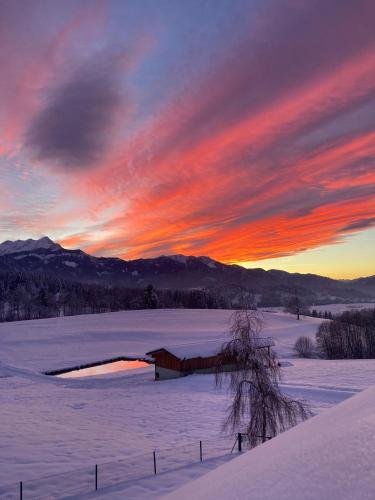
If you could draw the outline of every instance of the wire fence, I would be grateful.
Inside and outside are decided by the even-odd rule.
[[[81,494],[85,494],[120,483],[124,484],[128,482],[137,481],[168,472],[184,467],[245,450],[246,446],[245,442],[237,435],[187,443],[169,448],[161,449],[138,455],[128,457],[124,459],[99,464],[38,478],[0,486],[0,500],[49,500],[66,498]]]

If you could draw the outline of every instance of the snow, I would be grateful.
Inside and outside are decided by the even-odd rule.
[[[189,258],[191,259],[195,257],[191,256],[187,256],[182,254],[174,254],[176,255],[171,255],[165,256],[168,258],[180,263],[185,264],[186,264]],[[212,259],[208,257],[204,256],[199,256],[201,257],[197,257],[197,259],[204,263],[207,267],[213,268],[217,268],[217,263]]]
[[[154,383],[152,367],[113,375],[75,379],[64,379],[33,374],[17,369],[4,367],[2,371],[7,378],[0,378],[0,402],[2,410],[2,424],[0,456],[0,484],[22,480],[26,482],[30,479],[103,463],[121,459],[127,460],[141,453],[150,458],[154,449],[158,455],[161,449],[174,447],[170,456],[176,468],[181,466],[179,447],[189,441],[195,443],[196,456],[199,439],[219,441],[223,416],[228,401],[225,390],[214,390],[214,375],[197,375]],[[353,395],[349,392],[287,387],[288,394],[308,399],[315,413]],[[180,478],[174,476],[173,485],[184,480],[185,474]],[[143,483],[140,479],[144,475],[140,466],[138,486]],[[226,454],[231,450],[233,440],[226,446]],[[149,487],[158,488],[158,478]],[[150,498],[145,491],[144,498]],[[126,484],[125,489],[132,485]]]
[[[178,358],[183,359],[199,357],[205,357],[214,356],[219,353],[221,349],[223,344],[228,338],[224,337],[220,339],[216,339],[204,342],[199,342],[160,347],[160,349],[164,349]],[[275,344],[271,338],[257,338],[256,341],[257,346],[262,347],[268,346],[272,346]]]
[[[42,254],[28,251],[27,253],[21,253],[20,255],[16,255],[13,259],[18,260],[26,259],[32,257],[36,258],[42,261],[48,261],[52,259],[56,259],[56,257],[60,257],[65,254],[61,254],[61,253],[57,255],[52,253],[50,254]],[[71,261],[69,264],[66,264],[67,260],[63,263],[72,267],[77,267],[77,264]],[[54,251],[53,248],[52,251]]]
[[[213,269],[216,268],[217,268],[217,262],[210,258],[211,257],[202,256],[198,258],[200,259],[199,260],[204,263],[209,267]]]
[[[375,413],[374,408],[375,386],[299,425],[285,433],[226,464],[166,496],[165,500],[216,499],[288,500],[302,498],[306,500],[364,500],[374,498],[375,472],[374,468],[375,454]]]
[[[121,500],[125,498],[141,500],[140,499],[148,500],[158,498],[171,491],[175,490],[182,484],[186,483],[203,475],[209,471],[230,460],[237,455],[227,455],[203,461],[203,463],[193,463],[169,472],[166,472],[156,477],[145,478],[140,481],[124,482],[120,482],[112,487],[106,488],[91,495],[83,496],[79,496],[80,500],[83,498]]]
[[[52,250],[61,249],[61,246],[55,243],[47,237],[44,237],[37,240],[32,239],[12,241],[8,240],[0,244],[0,255],[4,255],[9,254],[21,252],[29,252],[33,251],[37,249],[50,249]]]
[[[186,264],[188,257],[184,255],[180,254],[177,254],[168,256],[167,257],[177,262],[184,264]]]
[[[84,378],[67,379],[43,375],[45,371],[72,367],[122,356],[143,357],[145,353],[163,346],[202,343],[208,345],[227,334],[232,311],[219,310],[180,310],[135,311],[57,318],[0,324],[0,396],[1,418],[0,457],[0,485],[25,481],[42,476],[88,467],[92,474],[93,464],[124,460],[143,454],[149,458],[154,450],[172,448],[173,454],[167,459],[176,470],[154,477],[143,477],[141,467],[137,479],[102,488],[101,498],[157,498],[234,456],[224,456],[199,464],[186,464],[178,449],[183,444],[192,442],[195,456],[197,443],[201,439],[215,442],[219,450],[222,421],[229,401],[225,388],[214,389],[214,375],[195,375],[178,379],[155,382],[153,367]],[[283,359],[283,389],[286,393],[309,400],[314,413],[323,412],[375,382],[374,360],[348,360],[336,361],[293,358],[293,344],[299,335],[314,336],[321,319],[304,317],[298,322],[294,316],[281,313],[263,313],[264,328],[261,333],[274,339],[276,349]],[[91,498],[84,487],[80,498]]]
[[[356,391],[365,389],[370,385],[375,384],[375,360],[370,359],[346,360],[304,359],[295,358],[290,360],[292,365],[283,369],[283,381],[289,385],[300,385],[330,389],[343,389]]]
[[[311,308],[321,312],[329,311],[333,314],[340,314],[348,310],[352,311],[354,310],[358,310],[371,308],[375,308],[375,302],[368,302],[364,303],[339,304],[333,304],[325,305],[311,306]]]
[[[75,268],[79,265],[75,262],[71,261],[64,261],[64,264],[69,267]]]
[[[316,311],[324,313],[325,311],[329,311],[333,314],[340,314],[348,310],[353,310],[370,309],[375,308],[375,302],[358,302],[354,303],[335,303],[319,305],[314,305],[308,306],[310,310],[316,309]],[[280,306],[274,307],[265,307],[260,309],[266,312],[283,312],[284,307]]]
[[[26,258],[33,257],[37,258],[43,261],[45,256],[40,254],[34,253],[32,253],[28,252],[28,253],[20,255],[17,255],[15,258],[15,260],[21,260]]]
[[[0,344],[1,360],[9,364],[42,372],[72,367],[122,356],[141,358],[145,353],[163,346],[214,340],[225,337],[228,333],[230,319],[233,313],[227,310],[163,310],[128,311],[113,313],[54,318],[0,324]],[[298,322],[294,316],[281,313],[263,313],[264,330],[260,333],[265,337],[271,336],[275,342],[275,347],[281,357],[293,356],[293,346],[297,336],[304,335],[314,337],[321,319],[305,317]]]

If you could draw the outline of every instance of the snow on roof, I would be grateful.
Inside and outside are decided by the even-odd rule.
[[[208,500],[241,499],[262,500],[362,500],[374,498],[375,472],[374,464],[375,460],[375,385],[361,393],[316,416],[256,448],[206,474],[198,480],[189,483],[165,497],[165,500]]]
[[[207,357],[216,355],[220,352],[222,345],[229,339],[225,338],[221,338],[208,341],[165,346],[153,350],[147,353],[148,355],[163,349],[180,359],[187,359],[199,357]],[[258,347],[262,347],[273,346],[274,344],[273,339],[269,338],[257,338],[256,341]]]

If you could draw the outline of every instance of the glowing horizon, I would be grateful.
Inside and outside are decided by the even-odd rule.
[[[308,250],[297,255],[281,257],[253,262],[247,262],[237,263],[249,269],[259,267],[267,270],[274,269],[283,270],[291,273],[310,274],[315,274],[336,279],[354,279],[364,277],[375,276],[375,271],[373,249],[375,246],[375,230],[371,229],[352,236],[341,243],[320,247],[316,249]],[[357,261],[354,269],[353,267],[353,253],[355,253]]]
[[[3,2],[0,23],[0,63],[6,77],[0,81],[0,240],[48,236],[70,249],[79,247],[91,254],[130,259],[168,254],[207,255],[222,262],[345,278],[375,275],[375,112],[375,33],[373,27],[375,4],[370,0],[300,2],[275,0],[218,0],[179,2],[70,0],[65,2],[32,0],[26,3]]]

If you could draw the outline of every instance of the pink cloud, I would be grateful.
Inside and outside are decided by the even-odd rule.
[[[127,104],[132,111],[127,114],[119,105],[119,131],[113,131],[105,156],[96,158],[90,171],[54,172],[61,179],[60,210],[54,213],[54,225],[62,230],[61,242],[69,246],[81,246],[92,252],[134,257],[171,253],[208,254],[216,259],[234,262],[282,256],[338,241],[344,235],[374,223],[374,131],[367,125],[344,128],[341,124],[352,110],[366,108],[374,97],[375,61],[375,42],[370,20],[374,5],[365,1],[354,10],[343,4],[318,3],[315,8],[307,2],[300,5],[266,10],[252,29],[238,40],[216,60],[207,62],[207,66],[182,88],[174,88],[171,96],[162,102],[155,113],[142,109],[133,79],[137,72],[147,52],[140,39],[136,39],[133,61],[121,74],[124,86],[133,85]],[[20,108],[9,136],[18,137],[26,119],[24,113],[36,114],[34,89],[48,84],[48,65],[38,59],[25,73],[33,92],[20,88]],[[50,62],[56,61],[56,71],[61,75],[61,60],[72,38],[82,27],[78,20],[64,27],[51,50]],[[333,122],[339,123],[331,135],[324,135],[323,130]],[[82,219],[82,227],[69,230],[70,221]],[[48,161],[36,166],[52,174]],[[153,82],[151,69],[140,74]],[[174,83],[172,72],[165,83],[168,88]],[[310,135],[323,136],[313,142]],[[138,84],[147,86],[139,76]]]

